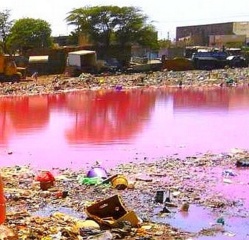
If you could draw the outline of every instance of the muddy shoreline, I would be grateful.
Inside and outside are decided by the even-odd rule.
[[[85,176],[89,169],[82,169],[77,172],[69,169],[51,169],[56,177],[55,185],[46,191],[41,190],[39,184],[35,179],[38,170],[26,166],[6,167],[1,168],[1,172],[5,185],[5,193],[7,201],[7,219],[3,225],[15,233],[17,239],[135,239],[139,240],[152,239],[197,239],[203,236],[229,236],[233,239],[238,239],[238,233],[231,231],[229,220],[234,217],[245,219],[249,217],[249,204],[247,199],[240,195],[239,189],[235,197],[219,190],[228,186],[236,191],[238,185],[248,189],[248,178],[241,180],[239,176],[248,174],[247,167],[240,168],[236,167],[237,160],[249,159],[249,152],[239,149],[235,149],[229,153],[214,154],[210,153],[180,159],[176,156],[160,159],[154,162],[124,164],[108,170],[108,175],[123,174],[131,185],[124,190],[119,190],[107,185],[87,185],[79,183],[79,176]],[[51,94],[69,91],[82,90],[114,89],[119,90],[137,87],[221,87],[242,85],[247,87],[249,82],[249,68],[239,69],[216,70],[211,72],[201,71],[177,72],[158,72],[147,74],[136,74],[108,76],[95,76],[84,74],[77,78],[70,78],[62,75],[58,76],[39,76],[37,82],[32,79],[27,79],[19,83],[0,83],[0,96],[23,96],[41,94]],[[128,209],[134,210],[141,221],[137,228],[124,226],[117,228],[106,229],[106,226],[80,226],[76,223],[83,222],[87,219],[85,208],[96,201],[105,199],[116,194],[120,195]],[[189,231],[155,220],[160,218],[163,222],[168,218],[172,218],[180,212],[184,204],[188,204],[189,208],[185,214],[195,211],[193,206],[201,206],[214,214],[211,224],[197,231]],[[167,206],[168,213],[163,210],[164,204],[155,202],[155,197],[158,190],[170,191],[170,202],[173,206]],[[68,194],[65,198],[60,194],[66,190]],[[231,80],[228,86],[226,80]],[[218,221],[222,217],[223,223]]]

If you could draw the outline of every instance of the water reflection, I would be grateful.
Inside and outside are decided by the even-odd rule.
[[[240,87],[232,88],[234,87],[228,88],[216,87],[207,89],[202,87],[196,89],[186,88],[173,88],[172,95],[173,95],[174,109],[176,111],[182,109],[200,109],[203,111],[207,110],[208,111],[213,108],[219,110],[230,110],[234,108],[235,110],[244,109],[249,109],[249,87]]]
[[[74,123],[70,129],[66,131],[66,137],[70,143],[105,143],[119,140],[123,140],[127,141],[131,138],[144,127],[145,123],[150,117],[150,113],[155,105],[156,94],[155,91],[148,91],[145,93],[144,91],[110,92],[111,91],[104,92],[99,91],[95,92],[88,92],[84,94],[80,93],[72,93],[67,96],[67,106],[69,111],[75,116]]]
[[[34,96],[30,97],[24,97],[8,98],[4,98],[0,100],[0,112],[1,116],[0,120],[1,128],[0,141],[2,144],[7,142],[8,138],[11,138],[13,135],[22,133],[26,134],[31,131],[41,131],[44,126],[49,122],[49,102],[47,97],[39,96]]]
[[[179,89],[173,93],[174,103],[174,110],[176,111],[182,109],[196,109],[209,110],[213,108],[222,109],[228,109],[229,103],[229,92],[221,88],[214,88],[216,89],[209,90],[199,89],[195,90],[191,89]]]
[[[211,151],[218,152],[227,151],[234,147],[248,149],[249,125],[249,88],[222,88],[218,87],[213,89],[169,88],[158,89],[154,88],[136,89],[125,91],[107,91],[109,90],[76,92],[51,95],[46,95],[27,97],[0,97],[0,150],[0,158],[6,159],[0,164],[38,163],[42,165],[53,164],[57,166],[68,166],[80,164],[98,159],[108,162],[117,163],[129,161],[133,159],[156,158],[173,154],[186,155],[191,155],[201,152]],[[9,149],[14,152],[13,157],[6,154]]]

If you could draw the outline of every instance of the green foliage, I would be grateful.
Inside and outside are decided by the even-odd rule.
[[[242,42],[228,42],[224,45],[226,45],[226,47],[231,48],[240,48],[244,45],[243,44]]]
[[[165,39],[161,39],[163,40],[159,40],[158,43],[158,44],[161,49],[164,48],[168,48],[172,46],[172,44],[171,40]]]
[[[45,21],[40,19],[27,18],[23,18],[16,21],[11,29],[10,34],[8,38],[8,45],[14,50],[18,50],[22,52],[24,52],[28,49],[43,47],[47,47],[51,46],[52,42],[51,39],[51,29],[49,24]]]
[[[143,46],[147,46],[149,48],[153,50],[155,50],[159,49],[159,47],[157,39],[157,33],[152,25],[148,25],[141,29],[138,35],[139,36],[138,41],[139,44]]]
[[[70,12],[66,19],[67,23],[76,27],[75,33],[83,33],[95,44],[103,45],[107,47],[112,43],[117,43],[123,46],[127,44],[136,43],[153,48],[158,47],[156,46],[157,40],[157,35],[154,26],[150,24],[147,24],[147,16],[141,13],[140,9],[133,7],[104,6],[103,6],[96,6],[92,7],[87,7],[75,9]]]
[[[249,46],[244,46],[241,48],[243,52],[249,53]]]
[[[10,20],[10,10],[7,9],[1,12],[0,13],[0,34],[1,44],[2,52],[7,52],[7,48],[6,43],[7,38],[10,32],[10,30],[13,24],[13,20]]]
[[[78,43],[78,41],[79,37],[77,33],[73,32],[68,36],[67,44],[70,45],[77,45]]]

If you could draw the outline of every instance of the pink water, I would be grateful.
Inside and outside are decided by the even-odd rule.
[[[89,91],[51,95],[47,95],[27,97],[6,97],[0,98],[0,166],[30,164],[35,167],[44,168],[58,167],[65,168],[80,168],[98,161],[110,167],[117,164],[137,160],[135,161],[153,160],[159,157],[172,155],[183,156],[193,155],[210,151],[215,153],[226,152],[234,148],[249,149],[249,88],[218,88],[210,90],[198,89],[194,90],[173,88],[163,89],[148,88],[124,91]]]
[[[161,157],[169,156],[184,157],[209,152],[216,153],[229,152],[232,148],[249,149],[249,88],[232,87],[234,88],[194,89],[186,89],[172,88],[158,89],[154,88],[136,89],[125,91],[88,91],[27,97],[0,97],[0,166],[30,165],[36,168],[49,169],[54,167],[75,169],[88,167],[98,161],[107,169],[120,163],[135,161],[139,162],[156,160]],[[217,191],[234,198],[243,198],[245,208],[249,208],[248,190],[249,182],[247,169],[241,173],[236,170],[237,176],[231,178],[232,184],[223,183],[222,169],[217,169],[216,173],[221,181],[217,183]],[[228,230],[237,231],[236,235],[242,237],[247,236],[246,227],[247,222],[245,218],[239,219],[239,227],[237,227],[235,219]],[[180,228],[181,218],[176,216],[176,223]],[[199,226],[190,224],[190,231]],[[201,210],[196,209],[195,213],[200,214]],[[208,215],[206,223],[211,219]],[[181,226],[187,227],[185,223]],[[211,220],[215,221],[212,216]]]

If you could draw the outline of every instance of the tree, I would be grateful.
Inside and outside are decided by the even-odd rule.
[[[145,46],[151,49],[152,50],[157,50],[159,48],[157,34],[153,25],[149,25],[142,28],[141,29],[136,35],[137,35],[137,41],[140,45]]]
[[[89,40],[95,43],[96,44],[103,44],[109,47],[111,33],[112,31],[112,17],[114,9],[114,7],[102,6],[100,7],[87,7],[76,9],[75,9],[69,13],[69,15],[66,19],[69,25],[73,25],[77,27],[75,31],[78,35],[82,33],[89,38]]]
[[[44,47],[48,47],[51,46],[52,42],[51,37],[51,31],[50,24],[45,21],[40,19],[27,18],[23,18],[16,21],[10,31],[10,34],[8,38],[8,43],[11,47],[12,49],[21,51],[22,53],[29,49]]]
[[[148,17],[140,12],[142,11],[135,7],[102,6],[96,6],[92,7],[87,7],[75,9],[70,12],[66,19],[69,25],[77,26],[75,32],[80,33],[80,32],[88,36],[91,41],[95,44],[101,44],[109,48],[110,43],[113,42],[118,43],[122,45],[133,43],[139,43],[142,45],[150,47],[157,42],[157,38],[155,29],[152,25],[147,23]]]
[[[7,9],[1,12],[0,13],[0,33],[1,45],[0,45],[4,53],[7,52],[7,43],[6,43],[8,35],[9,35],[11,27],[13,26],[13,20],[10,20],[10,10],[7,10]]]
[[[168,48],[172,46],[172,44],[171,40],[167,39],[163,39],[158,41],[159,48],[162,48],[160,49],[164,48]]]

